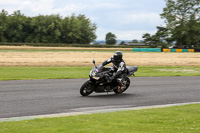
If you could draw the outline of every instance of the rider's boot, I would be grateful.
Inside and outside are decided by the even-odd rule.
[[[121,88],[123,85],[122,81],[120,85],[118,85],[118,87],[117,91],[120,92],[121,90]]]

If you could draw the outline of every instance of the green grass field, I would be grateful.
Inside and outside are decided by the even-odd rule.
[[[88,115],[74,116],[58,118],[51,118],[41,119],[29,120],[10,122],[0,122],[0,133],[95,133],[154,133],[200,133],[200,104],[192,104],[194,105],[189,105],[173,107],[150,109],[130,111],[126,111],[110,113],[105,113]]]
[[[89,73],[92,67],[0,67],[0,80],[20,80],[39,79],[60,79],[79,78],[88,78]],[[138,71],[134,74],[138,77],[144,77],[163,76],[200,76],[200,67],[190,66],[192,67],[180,66],[139,66]]]
[[[9,122],[0,122],[0,133],[95,133],[145,133],[179,133],[183,132],[190,133],[200,133],[200,104],[196,104],[194,105],[189,105],[173,107],[153,109],[149,109],[134,111],[126,111],[118,112],[87,115],[75,116],[56,118],[50,118],[30,120],[17,121]],[[47,79],[56,79],[79,78],[88,78],[89,72],[92,67],[0,67],[0,80],[14,80]],[[134,74],[138,77],[161,76],[200,76],[200,67],[170,66],[139,66],[138,71]]]

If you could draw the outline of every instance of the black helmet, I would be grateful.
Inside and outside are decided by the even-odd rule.
[[[123,55],[121,51],[116,51],[113,57],[114,61],[116,62],[120,62],[122,59]]]

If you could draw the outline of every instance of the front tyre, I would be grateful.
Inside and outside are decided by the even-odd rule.
[[[82,96],[86,96],[90,95],[93,91],[93,90],[90,83],[88,82],[90,81],[86,81],[81,87],[80,89],[80,93]]]

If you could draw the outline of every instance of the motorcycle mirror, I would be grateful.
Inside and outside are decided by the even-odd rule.
[[[97,68],[97,66],[95,64],[95,60],[93,58],[93,61],[92,61],[95,67]]]
[[[95,60],[93,59],[92,63],[95,65]]]

